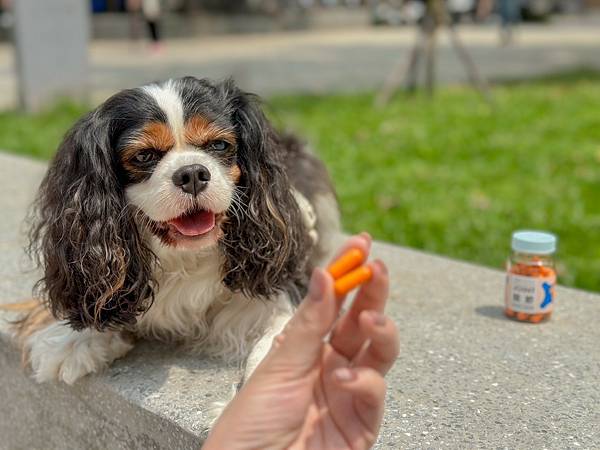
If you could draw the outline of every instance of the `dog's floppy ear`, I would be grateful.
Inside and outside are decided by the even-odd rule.
[[[100,329],[133,323],[137,315],[148,307],[153,298],[152,266],[154,257],[151,251],[144,245],[130,210],[126,206],[124,190],[117,173],[116,156],[111,147],[111,132],[115,127],[96,110],[80,120],[65,137],[42,183],[31,213],[30,251],[43,269],[43,276],[36,286],[37,294],[46,301],[55,317],[68,320],[74,328],[93,327]]]
[[[224,272],[224,281],[229,288],[253,297],[269,297],[280,291],[288,291],[297,302],[303,294],[307,276],[306,268],[311,242],[305,229],[298,205],[294,198],[284,166],[279,138],[262,112],[256,97],[240,91],[230,81],[221,86],[229,99],[238,136],[237,163],[242,173],[236,190],[241,204],[224,225],[224,236],[222,243],[225,255]]]

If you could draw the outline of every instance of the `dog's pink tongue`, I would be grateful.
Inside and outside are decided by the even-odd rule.
[[[186,236],[198,236],[207,233],[213,229],[215,225],[215,213],[208,211],[202,211],[184,215],[170,221],[169,223],[171,224],[176,228],[178,232]]]

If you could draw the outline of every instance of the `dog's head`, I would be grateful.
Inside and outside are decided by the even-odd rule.
[[[253,96],[240,91],[229,81],[217,84],[191,77],[120,92],[80,120],[67,134],[41,186],[34,210],[30,247],[45,270],[38,286],[56,316],[69,320],[75,328],[91,326],[98,328],[134,323],[136,317],[150,306],[157,285],[153,277],[156,260],[149,241],[155,239],[173,252],[192,252],[218,246],[223,255],[223,283],[233,291],[242,291],[249,296],[267,297],[283,289],[292,290],[304,281],[309,242],[284,169],[278,139]]]

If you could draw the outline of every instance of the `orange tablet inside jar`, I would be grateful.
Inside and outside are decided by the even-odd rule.
[[[505,298],[505,314],[509,317],[521,321],[538,323],[548,319],[554,310],[556,277],[554,259],[557,243],[557,239],[555,235],[549,233],[536,231],[516,231],[512,237],[512,253],[508,263]]]

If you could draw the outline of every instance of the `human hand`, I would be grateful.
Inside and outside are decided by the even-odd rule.
[[[386,266],[380,261],[369,263],[373,272],[371,280],[361,287],[351,308],[338,318],[343,299],[335,299],[332,277],[324,270],[315,269],[310,282],[309,293],[283,331],[274,341],[272,348],[215,424],[203,449],[368,449],[376,442],[383,414],[386,386],[383,377],[392,366],[398,354],[398,331],[392,320],[382,314],[387,300],[389,282]],[[371,239],[366,233],[348,239],[339,254],[355,246],[369,255]]]

